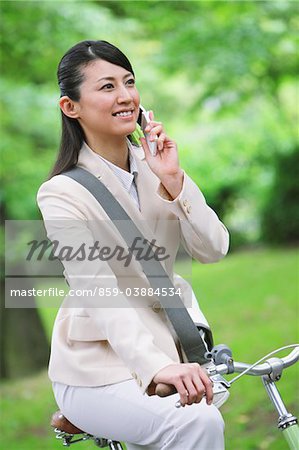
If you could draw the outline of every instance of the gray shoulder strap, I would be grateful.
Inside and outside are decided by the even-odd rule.
[[[76,181],[88,190],[95,198],[105,211],[112,221],[130,249],[135,239],[138,238],[138,240],[151,258],[142,259],[138,261],[152,288],[158,292],[162,292],[162,288],[166,288],[166,292],[171,292],[175,294],[165,296],[159,295],[159,300],[174,328],[189,362],[196,362],[202,365],[208,361],[205,355],[207,350],[196,326],[189,315],[179,295],[160,262],[155,258],[149,241],[145,239],[143,235],[131,219],[123,208],[101,181],[89,172],[79,167],[74,168],[62,173]],[[204,330],[211,334],[210,330]]]

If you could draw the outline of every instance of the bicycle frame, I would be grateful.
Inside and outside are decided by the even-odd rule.
[[[282,432],[291,450],[299,450],[299,428],[297,422],[297,418],[288,412],[282,399],[279,392],[275,382],[268,377],[263,376],[262,379],[265,388],[269,396],[269,397],[278,413],[278,427]]]

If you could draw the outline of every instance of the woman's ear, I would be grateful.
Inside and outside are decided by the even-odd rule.
[[[78,109],[79,111],[78,103],[72,100],[67,96],[62,96],[59,101],[59,105],[63,113],[67,116],[74,119],[78,118],[79,116]]]

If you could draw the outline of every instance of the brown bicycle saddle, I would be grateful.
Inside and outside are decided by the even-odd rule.
[[[52,415],[51,424],[52,427],[56,428],[61,431],[71,434],[80,434],[84,433],[84,432],[75,426],[62,414],[60,410],[58,410]]]

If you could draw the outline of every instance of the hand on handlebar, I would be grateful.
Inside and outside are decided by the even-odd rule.
[[[182,406],[189,405],[200,402],[205,394],[207,404],[211,404],[213,400],[213,396],[212,383],[209,378],[204,369],[202,369],[198,363],[182,363],[178,364],[173,364],[165,367],[156,374],[148,390],[148,394],[151,395],[156,394],[162,396],[170,395],[177,391],[180,396],[180,401]],[[165,395],[161,389],[160,383],[166,384],[170,387]]]

